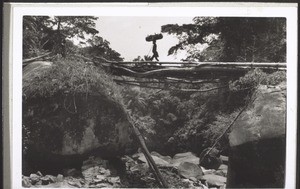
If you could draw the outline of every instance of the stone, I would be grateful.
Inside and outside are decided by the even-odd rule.
[[[43,175],[39,170],[36,174],[41,177],[43,176]]]
[[[95,185],[97,186],[95,187],[102,188],[113,188],[111,187],[113,186],[108,183],[100,183]]]
[[[92,156],[90,156],[88,160],[83,161],[83,163],[81,169],[83,171],[91,167],[98,166],[104,167],[106,168],[108,164],[108,161],[106,160],[101,159],[100,157],[96,157],[96,158]]]
[[[228,166],[224,164],[221,164],[218,169],[221,170],[228,170]]]
[[[45,185],[51,184],[50,183],[50,178],[46,176],[45,177],[41,177],[41,179],[42,183],[40,184]]]
[[[96,178],[95,178],[92,180],[96,183],[101,182],[106,182],[107,181],[107,177],[102,175],[97,175]]]
[[[220,157],[220,151],[214,148],[213,149],[209,148],[206,148],[206,149],[202,151],[199,157],[201,159],[201,163],[199,160],[199,164],[203,167],[207,169],[218,169],[219,167],[222,163],[222,161]],[[207,155],[208,151],[210,151],[209,154],[208,153]]]
[[[39,176],[36,174],[30,174],[30,180],[32,185],[33,185],[37,184],[40,180],[40,176]]]
[[[154,155],[151,155],[155,163],[159,166],[169,166],[170,164],[170,163],[162,159],[161,158]],[[147,164],[148,167],[148,163],[143,153],[139,153],[134,155],[135,156],[136,156],[138,160],[142,162]]]
[[[170,156],[164,156],[154,151],[150,153],[152,154],[150,155],[158,157],[164,160],[169,163],[171,163],[172,159]]]
[[[22,186],[28,188],[32,186],[30,181],[30,177],[24,176],[22,176]]]
[[[51,183],[53,183],[57,180],[56,177],[55,177],[51,175],[46,175],[40,178],[41,180],[41,184],[43,185],[47,185]]]
[[[188,184],[188,188],[194,188],[193,181],[192,181],[188,179],[183,179],[180,181],[184,182]]]
[[[228,165],[228,162],[229,160],[228,156],[226,156],[220,155],[220,158],[224,164]]]
[[[81,188],[82,187],[82,183],[81,185],[80,181],[73,179],[74,180],[69,180],[68,183],[69,185],[74,186],[78,188]]]
[[[111,174],[110,170],[108,169],[106,169],[102,167],[99,168],[99,173],[103,174],[105,176],[110,176]]]
[[[113,157],[132,153],[136,151],[138,145],[134,140],[133,132],[127,119],[126,113],[120,104],[117,99],[107,91],[112,91],[117,92],[113,83],[110,83],[105,80],[110,78],[103,76],[103,80],[96,81],[102,85],[94,84],[98,86],[105,86],[103,92],[101,90],[97,96],[92,95],[86,96],[86,91],[82,92],[78,91],[75,96],[68,94],[70,88],[63,86],[60,93],[56,93],[52,96],[46,96],[38,94],[33,97],[29,93],[30,89],[26,90],[28,94],[23,93],[26,98],[23,102],[23,120],[24,126],[28,132],[37,133],[34,135],[30,135],[28,140],[32,142],[32,147],[27,155],[32,162],[38,162],[42,170],[50,164],[65,164],[62,160],[67,158],[72,161],[74,160],[70,156],[81,158],[88,154],[95,153],[105,154],[107,156]],[[53,78],[50,77],[47,81],[59,88],[60,81],[56,81],[57,78],[51,72],[54,67],[51,62],[38,62],[31,63],[23,69],[23,87],[30,86],[30,83],[37,78],[37,74],[41,77],[45,75],[53,75]],[[43,85],[46,81],[39,80],[36,85]],[[73,105],[67,110],[63,107],[67,104]],[[78,112],[75,117],[72,112],[75,108]],[[45,137],[44,133],[51,133],[51,137]],[[47,123],[47,128],[44,123]]]
[[[190,152],[185,152],[187,153],[179,153],[174,156],[171,162],[173,166],[179,166],[180,163],[184,162],[188,162],[196,164],[200,163],[199,162],[199,158],[197,156]]]
[[[217,170],[213,172],[214,174],[222,176],[227,177],[227,170]]]
[[[108,182],[112,184],[120,184],[121,182],[120,177],[108,177]]]
[[[201,167],[204,174],[212,174],[216,171],[213,169],[206,169],[202,167]]]
[[[190,180],[194,182],[197,182],[199,180],[197,178],[193,177],[189,177],[189,181]]]
[[[53,183],[57,181],[57,178],[55,176],[51,175],[45,175],[49,177],[50,181],[50,183]]]
[[[178,169],[178,173],[183,177],[188,179],[193,178],[200,179],[203,174],[203,173],[200,167],[196,164],[188,162],[181,162],[183,163],[179,164]]]
[[[208,175],[203,175],[201,179],[207,182],[207,184],[211,187],[218,186],[216,187],[224,186],[222,185],[226,184],[226,177],[221,176],[212,174],[206,174]]]
[[[81,175],[80,171],[74,168],[70,168],[72,169],[66,169],[63,171],[65,176],[68,176],[77,177]]]
[[[62,182],[64,178],[65,177],[61,174],[58,174],[56,178],[57,182]]]
[[[95,176],[99,174],[99,172],[100,168],[97,166],[93,166],[95,167],[91,167],[87,169],[82,171],[82,174],[85,180],[87,180],[91,181]]]
[[[252,104],[245,110],[235,122],[229,135],[230,151],[228,170],[228,176],[227,188],[245,188],[249,187],[262,188],[284,188],[285,176],[286,132],[286,83],[284,82],[272,88],[265,85],[260,85],[257,90],[256,97]]]

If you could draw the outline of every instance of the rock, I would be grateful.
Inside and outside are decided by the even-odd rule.
[[[155,163],[160,166],[170,166],[170,163],[154,155],[151,155]],[[137,157],[138,160],[144,163],[146,163],[147,167],[148,165],[148,163],[143,153],[139,153],[134,155],[136,157]]]
[[[226,156],[220,155],[220,158],[224,164],[228,165],[228,160],[229,160],[228,156]]]
[[[22,186],[27,188],[32,186],[30,181],[30,177],[22,176]]]
[[[194,184],[194,182],[188,179],[182,179],[182,182],[184,182],[188,184],[188,188],[194,188],[193,182]]]
[[[87,169],[82,171],[82,174],[85,180],[90,181],[92,181],[95,176],[99,174],[99,170],[100,170],[99,166],[93,166],[95,167],[91,167]]]
[[[113,188],[111,187],[113,186],[108,183],[100,183],[95,185],[97,186],[95,187],[102,188]]]
[[[98,183],[102,182],[106,182],[107,181],[107,177],[103,175],[97,175],[96,178],[93,179],[93,182]]]
[[[180,163],[184,162],[188,162],[196,164],[200,163],[199,162],[199,158],[192,153],[191,152],[187,152],[185,153],[179,153],[174,156],[171,162],[173,166],[179,166]]]
[[[40,181],[40,176],[39,176],[36,174],[30,174],[30,178],[31,184],[35,185],[36,184]]]
[[[205,168],[208,169],[218,169],[219,167],[222,163],[222,161],[220,157],[220,151],[214,148],[211,151],[211,148],[206,148],[206,149],[202,151],[199,157],[201,159],[201,163],[199,160],[199,164]],[[208,151],[210,151],[209,154],[208,153],[207,155]]]
[[[286,133],[286,84],[284,82],[275,87],[271,88],[262,84],[257,90],[256,97],[252,104],[246,109],[236,121],[232,127],[232,130],[229,134],[230,151],[228,171],[228,180],[227,187],[232,188],[246,187],[265,188],[284,188],[285,175]]]
[[[221,170],[228,170],[228,166],[224,164],[221,164],[218,169]]]
[[[42,186],[43,185],[48,185],[48,184],[56,182],[57,179],[55,179],[57,178],[51,175],[47,175],[45,176],[44,176],[40,178]]]
[[[150,153],[152,154],[150,155],[158,157],[164,160],[169,163],[171,163],[172,159],[170,156],[164,156],[154,151]]]
[[[135,164],[137,165],[132,165],[129,169],[130,171],[134,173],[135,172],[140,172],[144,173],[148,171],[149,167],[147,164]]]
[[[216,171],[213,169],[206,169],[202,167],[201,168],[204,174],[212,174]]]
[[[43,175],[39,170],[36,174],[41,177],[43,176]]]
[[[114,96],[121,92],[116,89],[114,82],[107,82],[111,79],[100,71],[95,76],[103,76],[102,79],[95,81],[94,85],[96,89],[92,90],[98,90],[97,95],[90,95],[85,91],[77,91],[75,96],[69,94],[73,87],[61,86],[62,81],[56,81],[57,74],[49,74],[54,70],[61,71],[54,66],[61,66],[61,64],[54,64],[47,62],[38,63],[36,62],[28,65],[23,71],[23,84],[24,90],[23,111],[23,122],[24,126],[28,132],[37,133],[34,135],[30,135],[28,140],[33,144],[28,151],[27,158],[32,162],[38,162],[40,166],[52,164],[53,165],[60,163],[63,158],[72,155],[83,156],[93,152],[104,154],[112,157],[114,156],[128,154],[136,151],[138,145],[134,140],[133,134],[124,109],[119,104],[119,99]],[[38,93],[30,88],[32,81],[37,81],[36,86],[42,86],[48,81],[49,86],[53,86],[53,90],[46,95]],[[36,78],[42,78],[47,75],[48,80],[39,80]],[[77,70],[71,65],[69,71],[71,72]],[[76,116],[73,114],[77,111]],[[29,95],[34,93],[36,95]]]
[[[183,162],[179,164],[178,169],[178,173],[185,178],[189,179],[192,178],[200,179],[203,174],[203,173],[200,167],[196,164],[188,162]]]
[[[94,183],[105,182],[107,181],[107,177],[111,175],[111,173],[109,169],[105,169],[108,167],[108,161],[106,160],[104,160],[98,157],[89,157],[89,159],[83,162],[82,169],[81,167],[82,172],[81,172],[85,180],[88,182]]]
[[[108,182],[114,185],[119,185],[121,182],[120,177],[108,177]]]
[[[108,164],[108,161],[106,160],[101,159],[100,157],[96,157],[96,158],[92,156],[87,160],[83,161],[83,166],[82,164],[81,170],[83,171],[91,167],[97,166],[101,167],[105,167],[106,168]]]
[[[68,183],[69,185],[74,186],[78,188],[81,188],[82,186],[82,185],[79,180],[72,179],[74,180],[69,180]]]
[[[44,185],[48,185],[50,182],[50,178],[46,176],[41,178],[42,183],[40,184]]]
[[[199,180],[197,178],[193,177],[189,177],[189,181],[190,180],[194,182],[197,182]]]
[[[213,172],[214,174],[222,176],[227,177],[227,170],[217,170]]]
[[[47,175],[45,176],[49,177],[50,181],[50,183],[53,183],[57,181],[57,178],[55,176],[51,175]]]
[[[216,187],[224,186],[222,185],[226,184],[226,177],[220,176],[219,175],[207,174],[208,175],[203,175],[203,177],[201,179],[207,182],[207,184],[211,187],[218,186]]]
[[[70,169],[66,169],[63,171],[65,176],[79,177],[81,174],[82,173],[78,170],[74,168]]]
[[[59,174],[58,174],[56,178],[57,182],[62,182],[64,178],[63,175]]]

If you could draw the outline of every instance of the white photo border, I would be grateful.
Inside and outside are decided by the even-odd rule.
[[[12,188],[17,189],[22,187],[22,90],[22,23],[24,15],[73,16],[140,16],[163,17],[170,17],[201,16],[243,17],[285,17],[287,21],[287,99],[286,152],[285,189],[296,188],[296,154],[297,132],[297,33],[297,4],[293,3],[115,3],[111,4],[107,3],[76,3],[72,4],[64,3],[11,3],[6,8],[11,9],[11,26],[12,30],[9,36],[11,41],[9,48],[6,52],[8,60],[7,62],[3,62],[8,70],[3,70],[9,73],[8,78],[4,78],[4,82],[8,82],[10,96],[6,97],[8,101],[8,105],[10,117],[8,122],[3,124],[9,128],[8,133],[3,133],[10,138],[10,146],[4,146],[4,150],[9,150],[11,170],[3,170],[10,172],[10,180],[4,182],[10,182]]]

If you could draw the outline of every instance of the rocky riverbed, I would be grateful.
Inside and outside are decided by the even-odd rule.
[[[156,188],[160,187],[156,180],[154,175],[149,167],[145,157],[142,153],[137,153],[133,155],[128,155],[108,160],[105,160],[99,157],[90,156],[88,159],[82,162],[81,170],[73,168],[64,170],[63,172],[56,175],[50,175],[44,174],[39,171],[22,177],[22,183],[23,187],[34,188],[146,188]],[[223,163],[216,169],[207,169],[198,165],[200,159],[191,152],[179,153],[172,157],[168,156],[163,156],[156,152],[152,152],[151,154],[154,160],[170,188],[226,188],[227,164],[228,158],[223,156],[221,158]]]

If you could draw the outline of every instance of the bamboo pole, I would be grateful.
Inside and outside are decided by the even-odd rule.
[[[151,155],[140,132],[133,121],[133,120],[130,115],[130,112],[122,107],[126,114],[127,118],[127,119],[132,127],[133,130],[135,135],[137,138],[141,146],[142,151],[145,156],[150,168],[154,170],[153,171],[161,186],[165,188],[168,188],[168,185],[162,176]]]
[[[181,66],[188,65],[194,65],[201,66],[205,65],[216,66],[241,66],[260,67],[286,67],[287,64],[286,63],[268,62],[263,62],[259,63],[255,62],[157,62],[149,61],[137,62],[131,61],[121,62],[108,61],[106,62],[119,65],[134,64],[134,65],[139,64],[147,64],[170,65],[183,65]]]

